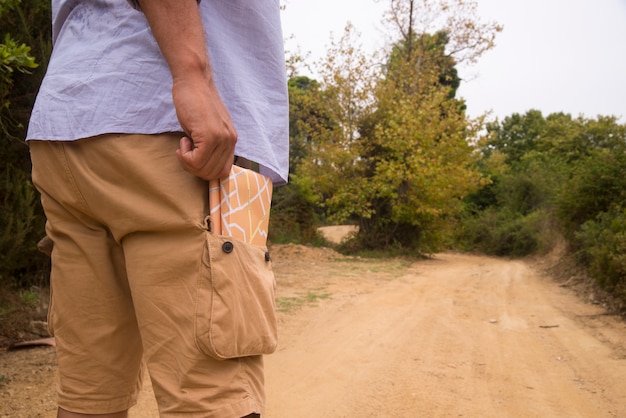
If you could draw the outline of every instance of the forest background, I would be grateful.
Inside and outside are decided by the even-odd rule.
[[[368,54],[359,49],[358,34],[349,24],[339,39],[332,39],[325,58],[313,64],[297,53],[287,52],[290,111],[290,184],[275,190],[269,242],[325,245],[317,227],[329,224],[354,224],[358,232],[338,250],[363,255],[424,256],[443,250],[473,251],[497,256],[520,257],[547,253],[556,246],[564,246],[567,253],[606,291],[626,305],[626,126],[614,115],[601,115],[593,119],[562,113],[543,114],[536,109],[489,122],[486,115],[470,118],[457,91],[462,82],[456,68],[475,62],[494,45],[502,28],[495,22],[481,22],[474,1],[388,0],[389,8],[381,20],[394,42],[388,49]],[[0,335],[13,339],[31,318],[40,296],[48,287],[49,258],[37,250],[37,244],[44,235],[45,218],[31,180],[28,149],[23,140],[30,113],[51,52],[49,0],[0,0],[0,263]],[[300,75],[307,66],[315,66],[318,79]]]

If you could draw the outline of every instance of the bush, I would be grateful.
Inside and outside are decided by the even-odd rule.
[[[34,100],[44,73],[51,49],[50,2],[45,0],[0,0],[0,89],[0,285],[5,291],[28,287],[34,284],[42,285],[49,270],[48,259],[37,251],[36,243],[44,234],[45,219],[39,201],[39,197],[30,181],[30,162],[28,149],[23,139]]]
[[[496,209],[492,207],[476,215],[462,220],[460,224],[458,241],[468,250],[477,250],[489,255],[519,257],[548,251],[552,247],[554,234],[550,233],[553,229],[550,225],[549,216],[545,210],[537,210],[525,216]]]
[[[5,170],[0,181],[0,285],[4,287],[26,287],[32,285],[41,285],[41,271],[45,271],[48,262],[46,257],[38,252],[36,246],[38,241],[44,234],[44,219],[40,212],[38,201],[39,197],[30,180],[29,174],[19,169],[13,169],[9,166]]]
[[[580,247],[578,254],[580,261],[585,264],[600,286],[612,292],[626,302],[626,209],[615,209],[609,212],[600,213],[595,219],[585,222],[582,226],[580,231],[576,234]]]
[[[307,244],[317,242],[320,238],[317,232],[317,215],[315,211],[315,207],[302,191],[302,189],[295,183],[291,183],[287,185],[279,187],[274,190],[269,230],[269,240],[273,243],[288,243]]]
[[[594,219],[603,212],[610,212],[614,207],[621,208],[626,204],[626,165],[626,155],[623,150],[612,152],[604,150],[599,150],[585,160],[578,163],[572,177],[562,188],[556,200],[558,216],[564,226],[567,237],[574,240],[574,245],[579,245],[575,237],[583,224]]]

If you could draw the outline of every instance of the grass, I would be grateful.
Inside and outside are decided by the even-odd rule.
[[[40,299],[40,295],[39,292],[34,289],[28,289],[30,290],[26,290],[19,292],[20,299],[23,305],[30,306],[30,307],[34,306],[38,303]]]
[[[300,308],[304,306],[315,305],[321,300],[327,299],[331,298],[331,294],[324,292],[325,288],[319,288],[317,289],[313,289],[306,292],[301,292],[297,293],[297,296],[285,297],[278,297],[276,300],[277,309],[279,312],[288,313]]]
[[[393,275],[400,273],[413,265],[417,260],[417,259],[406,257],[395,257],[386,259],[378,258],[359,258],[357,262],[353,259],[336,259],[337,263],[350,263],[350,270],[343,273],[338,273],[338,275],[349,276],[349,277],[363,274],[364,272],[381,273]]]

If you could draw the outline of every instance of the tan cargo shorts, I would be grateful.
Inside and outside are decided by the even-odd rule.
[[[198,285],[206,237],[206,218],[208,214],[207,183],[182,170],[175,154],[180,134],[157,135],[106,135],[75,141],[30,141],[34,183],[40,192],[47,220],[46,232],[53,241],[49,325],[56,339],[59,370],[58,391],[60,408],[79,413],[100,414],[122,411],[134,405],[140,388],[145,364],[149,373],[162,417],[240,417],[253,413],[263,413],[264,400],[262,356],[220,360],[209,357],[198,348],[195,325]]]

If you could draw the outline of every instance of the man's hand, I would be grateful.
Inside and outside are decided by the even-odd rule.
[[[189,77],[182,80],[174,80],[173,91],[173,97],[179,122],[187,136],[181,138],[177,155],[182,166],[186,171],[206,180],[221,178],[228,176],[234,157],[234,151],[237,138],[237,133],[228,112],[212,82],[201,78],[197,80]]]
[[[198,177],[209,180],[227,176],[234,159],[234,150],[237,139],[237,135],[229,114],[213,82],[201,18],[196,0],[141,0],[140,4],[160,48],[169,66],[173,81],[173,99],[178,119],[186,136],[181,139],[177,154],[183,168]]]

